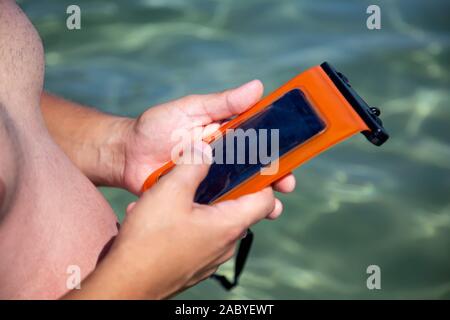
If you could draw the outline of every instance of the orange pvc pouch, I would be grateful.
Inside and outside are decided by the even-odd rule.
[[[378,146],[384,143],[389,137],[379,118],[380,112],[377,108],[371,107],[356,93],[345,76],[325,61],[319,66],[313,67],[295,77],[264,98],[245,112],[221,126],[216,133],[205,139],[213,148],[213,161],[207,176],[200,185],[195,196],[195,202],[205,204],[237,198],[243,195],[258,191],[270,185],[313,157],[343,140],[359,132],[363,133],[370,142]],[[241,243],[236,260],[235,278],[233,282],[228,281],[225,277],[214,275],[228,290],[236,285],[245,262],[252,239],[252,234],[248,233]],[[168,162],[149,176],[142,187],[142,191],[147,190],[163,175],[174,167],[174,162]]]
[[[375,145],[381,145],[389,138],[378,117],[380,112],[377,108],[369,107],[350,85],[346,77],[326,62],[298,75],[264,98],[248,110],[219,128],[218,132],[204,140],[212,145],[214,160],[207,177],[199,186],[195,199],[197,203],[208,204],[229,199],[233,199],[246,194],[258,191],[284,176],[308,160],[337,143],[360,131]],[[171,161],[152,173],[144,183],[142,191],[147,190],[163,175],[172,169],[175,164]]]

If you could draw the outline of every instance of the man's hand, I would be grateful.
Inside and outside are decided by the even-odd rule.
[[[195,204],[193,200],[197,187],[207,174],[208,164],[191,164],[183,163],[177,165],[173,170],[162,178],[157,185],[144,193],[137,203],[131,206],[111,250],[97,268],[81,285],[81,290],[73,290],[65,298],[94,299],[156,299],[167,298],[209,277],[223,263],[234,255],[236,243],[250,226],[270,215],[276,210],[276,204],[272,189],[267,188],[259,192],[241,197],[235,200],[224,201],[211,206]],[[211,158],[211,150],[207,146],[204,149]]]
[[[218,129],[221,122],[243,112],[260,100],[263,92],[263,87],[260,81],[254,80],[237,88],[218,93],[203,95],[192,95],[167,103],[150,108],[134,121],[130,122],[124,137],[124,153],[122,186],[134,193],[139,193],[141,186],[150,173],[157,169],[170,159],[172,149],[178,142],[172,139],[173,132],[180,129],[191,131],[202,127],[203,136],[207,136]],[[283,192],[291,192],[295,185],[295,179],[291,174],[274,184],[275,190]]]
[[[219,128],[220,123],[247,110],[262,97],[263,87],[260,81],[254,80],[237,88],[218,93],[189,96],[150,108],[136,119],[111,116],[60,98],[44,93],[41,100],[41,106],[48,129],[53,137],[77,166],[96,184],[123,188],[138,195],[142,185],[147,177],[155,170],[171,159],[172,148],[179,142],[172,139],[173,131],[183,129],[190,131],[201,131],[204,136],[212,133]],[[274,184],[274,189],[281,192],[292,192],[295,186],[294,176],[291,173]],[[277,212],[281,213],[281,203],[277,202]]]

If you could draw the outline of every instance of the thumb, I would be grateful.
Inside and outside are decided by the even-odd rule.
[[[196,99],[194,103],[184,103],[189,106],[189,110],[185,110],[188,114],[197,116],[202,115],[201,119],[201,124],[203,125],[227,119],[243,112],[258,102],[262,97],[264,88],[260,80],[253,80],[236,88],[217,93],[213,93],[204,95],[195,95]]]
[[[175,161],[176,165],[167,175],[161,178],[161,183],[165,185],[166,181],[169,185],[169,189],[173,189],[181,191],[177,196],[184,195],[191,201],[193,200],[197,189],[200,184],[207,175],[212,159],[212,150],[209,144],[202,142],[189,149],[183,151],[183,155]]]

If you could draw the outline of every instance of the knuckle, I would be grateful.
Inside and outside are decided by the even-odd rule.
[[[229,109],[232,113],[237,113],[238,111],[238,110],[235,103],[234,102],[231,97],[231,91],[229,90],[227,90],[220,93],[221,98],[224,100],[227,105]]]
[[[242,234],[244,232],[245,228],[240,225],[232,225],[234,226],[229,227],[227,231],[226,236],[227,243],[230,243],[236,241]]]
[[[215,267],[211,269],[203,275],[202,280],[204,280],[208,278],[212,275],[216,273],[218,269],[218,266],[215,266]]]
[[[173,179],[170,179],[170,180],[163,182],[159,193],[159,196],[167,199],[171,198],[173,199],[177,199],[185,193],[186,187],[182,182],[178,181],[173,181]]]
[[[160,181],[159,181],[161,184],[163,189],[168,192],[177,191],[182,190],[186,188],[187,183],[184,172],[182,172],[178,170],[168,174],[167,176],[162,177]]]
[[[163,177],[159,182],[159,186],[162,191],[164,192],[171,191],[177,188],[179,184],[179,182],[171,176],[166,176],[168,177]]]

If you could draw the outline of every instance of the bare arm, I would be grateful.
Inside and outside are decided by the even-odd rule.
[[[97,185],[116,186],[120,186],[121,182],[121,174],[120,170],[124,165],[123,141],[124,127],[128,125],[133,120],[122,117],[112,116],[50,94],[44,91],[41,97],[41,108],[47,128],[52,136],[58,144],[87,177]]]

